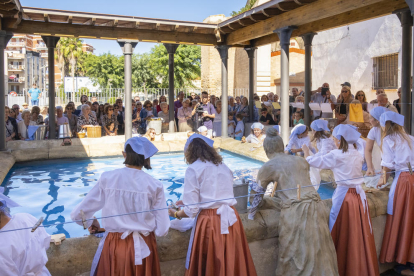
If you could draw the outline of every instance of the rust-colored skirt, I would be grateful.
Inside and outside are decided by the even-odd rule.
[[[407,172],[402,172],[399,177],[394,195],[393,208],[393,215],[387,215],[387,219],[382,244],[380,259],[380,263],[391,262],[396,262],[404,265],[408,262],[414,263],[414,175],[411,175]]]
[[[229,228],[229,234],[221,234],[221,224],[220,217],[217,213],[217,209],[210,209],[202,210],[198,216],[190,259],[189,267],[186,271],[185,275],[190,276],[226,276],[235,275],[240,276],[257,275],[248,245],[243,226],[237,211],[233,207],[238,221]]]
[[[338,270],[340,276],[368,276],[379,275],[379,271],[375,243],[373,233],[371,233],[370,225],[369,210],[364,211],[363,205],[360,197],[357,193],[355,188],[350,188],[345,197],[336,221],[331,233],[332,238],[337,252]]]
[[[152,232],[147,236],[142,236],[149,248],[151,252],[149,256],[142,260],[142,265],[135,265],[135,255],[133,235],[131,234],[123,240],[121,239],[122,233],[108,233],[103,248],[99,262],[96,271],[95,275],[100,276],[161,276],[160,266],[156,243],[156,239],[154,233]]]

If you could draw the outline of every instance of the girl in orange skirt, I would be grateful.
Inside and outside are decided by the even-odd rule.
[[[105,233],[100,243],[92,264],[90,276],[160,276],[161,274],[155,236],[163,236],[167,234],[170,224],[164,192],[162,183],[143,171],[142,168],[151,169],[150,158],[159,150],[145,137],[134,137],[127,140],[124,148],[125,168],[104,172],[98,181],[85,198],[71,213],[72,220],[82,220],[81,212],[82,209],[86,219],[92,218],[95,212],[102,209],[102,217],[111,216],[102,219]],[[91,232],[96,231],[100,227],[98,222],[88,220],[88,225]],[[161,208],[165,210],[142,212]],[[128,213],[133,213],[128,215],[116,216]],[[77,224],[83,225],[82,221]]]
[[[329,223],[331,234],[337,253],[338,267],[339,275],[344,276],[370,276],[379,275],[379,270],[375,245],[368,205],[364,191],[361,186],[363,182],[362,168],[363,162],[363,156],[357,151],[356,144],[361,134],[352,126],[348,125],[339,125],[334,129],[333,134],[334,139],[339,149],[335,149],[324,155],[316,156],[309,156],[309,148],[303,147],[306,159],[311,166],[320,169],[330,169],[333,171],[337,187],[333,195]]]
[[[187,205],[182,209],[177,211],[169,209],[170,216],[180,219],[184,217],[195,218],[195,225],[192,231],[186,263],[186,275],[226,276],[235,275],[241,276],[256,275],[254,264],[250,252],[244,230],[237,211],[233,206],[237,203],[233,193],[233,175],[230,169],[222,162],[222,158],[213,147],[214,141],[204,136],[194,133],[188,140],[185,146],[185,155],[186,161],[189,165],[185,174],[183,200],[178,202],[177,205]]]
[[[395,270],[400,273],[405,270],[404,275],[414,275],[414,176],[409,171],[409,167],[414,166],[414,137],[407,135],[403,129],[404,123],[404,116],[394,112],[389,111],[382,114],[380,118],[380,123],[384,132],[382,142],[382,148],[383,152],[381,164],[385,171],[395,170],[395,177],[390,189],[389,198],[387,209],[388,214],[385,229],[380,256],[380,263],[392,262],[396,262],[400,264],[395,267]],[[383,181],[380,181],[379,186],[384,185]]]

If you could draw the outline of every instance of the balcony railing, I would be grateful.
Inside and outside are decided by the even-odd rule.
[[[25,66],[23,65],[10,65],[9,63],[8,68],[10,70],[24,70],[25,68]]]
[[[22,47],[26,44],[23,42],[9,42],[7,45],[7,47]]]
[[[21,59],[23,59],[25,56],[25,54],[19,53],[7,53],[8,58]]]
[[[38,43],[36,46],[37,49],[47,49],[47,47],[45,43]]]
[[[20,77],[20,78],[9,79],[8,82],[11,83],[23,83],[25,79],[24,77]]]
[[[48,53],[41,53],[41,57],[48,57]]]

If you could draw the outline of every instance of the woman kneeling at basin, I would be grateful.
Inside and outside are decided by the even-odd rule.
[[[205,275],[210,276],[239,275],[256,275],[254,264],[250,252],[244,230],[237,211],[233,206],[237,203],[233,193],[233,173],[222,161],[222,157],[213,148],[214,141],[198,134],[193,134],[188,140],[185,146],[185,155],[186,161],[189,165],[185,174],[183,200],[178,202],[177,205],[187,205],[179,211],[169,209],[170,216],[180,219],[184,217],[195,218],[196,223],[192,231],[186,262],[186,275]]]
[[[92,264],[91,275],[131,276],[146,275],[161,275],[155,236],[163,236],[167,234],[170,224],[164,192],[162,183],[143,171],[142,168],[151,169],[149,158],[159,151],[147,138],[139,137],[134,137],[127,140],[123,153],[126,167],[103,173],[97,183],[78,206],[71,213],[72,220],[77,220],[78,224],[82,225],[81,209],[84,212],[86,219],[91,219],[95,212],[102,209],[102,217],[115,215],[102,220],[106,231],[100,243]],[[89,231],[93,231],[98,228],[97,221],[88,220]],[[115,216],[128,213],[136,213],[122,216]],[[163,210],[147,212],[155,209],[163,209]]]
[[[357,151],[356,144],[361,134],[351,126],[347,125],[339,125],[334,129],[333,134],[334,139],[339,149],[335,149],[324,155],[319,155],[309,156],[309,148],[303,145],[303,149],[306,159],[310,166],[322,169],[331,169],[338,185],[332,199],[332,207],[330,213],[329,226],[337,254],[339,276],[370,276],[379,275],[378,263],[374,239],[368,205],[365,193],[361,186],[363,182],[362,168],[363,162],[363,156]]]

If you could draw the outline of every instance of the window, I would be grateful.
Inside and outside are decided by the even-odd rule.
[[[383,88],[386,89],[398,89],[398,53],[393,54],[379,57],[373,58],[373,69],[374,73],[373,78],[373,89]]]

